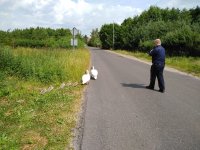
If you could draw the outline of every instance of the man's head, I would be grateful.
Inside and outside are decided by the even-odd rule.
[[[161,40],[160,39],[156,39],[155,41],[154,39],[154,43],[156,46],[161,45]]]

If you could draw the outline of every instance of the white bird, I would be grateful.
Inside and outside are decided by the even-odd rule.
[[[41,90],[40,94],[45,94],[47,91],[47,89],[42,89],[44,90]]]
[[[66,85],[67,84],[63,83],[60,85],[60,89],[63,89]]]
[[[47,92],[49,92],[55,88],[51,85],[47,90]]]
[[[91,77],[96,80],[98,75],[98,71],[93,67],[95,66],[92,66],[91,71]]]
[[[82,77],[82,84],[89,84],[90,79],[90,75],[88,70],[86,70],[86,72]]]

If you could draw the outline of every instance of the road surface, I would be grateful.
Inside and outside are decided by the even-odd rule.
[[[149,90],[144,87],[149,84],[150,65],[134,60],[130,59],[96,48],[90,48],[92,57],[92,64],[99,70],[99,75],[97,80],[91,80],[89,85],[88,85],[85,97],[86,99],[85,117],[82,141],[80,145],[80,150],[200,150],[200,80],[192,77],[177,73],[171,72],[165,70],[164,74],[166,85],[166,92],[162,93],[158,92],[157,80],[155,90]]]

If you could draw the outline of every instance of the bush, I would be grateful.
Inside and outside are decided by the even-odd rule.
[[[153,41],[144,41],[143,43],[141,40],[139,46],[140,50],[147,52],[145,51],[150,51],[153,47],[154,46]]]
[[[187,55],[191,56],[200,55],[199,52],[200,35],[196,32],[192,31],[191,27],[187,25],[184,26],[172,32],[167,33],[163,41],[163,45],[165,45],[168,50],[168,52],[171,56],[173,54],[182,55]]]
[[[169,9],[170,8],[162,9],[155,6],[151,6],[147,11],[142,12],[140,16],[136,16],[132,18],[125,19],[119,27],[116,33],[121,33],[119,34],[115,34],[115,43],[117,43],[116,48],[129,50],[138,49],[142,51],[145,51],[152,48],[151,41],[155,39],[160,38],[163,44],[167,51],[165,51],[171,55],[200,56],[200,24],[199,20],[200,16],[200,10],[198,6],[196,9],[186,10],[187,9],[180,10],[175,8]],[[113,24],[106,24],[101,27],[101,29],[99,33],[101,42],[103,48],[112,48],[112,44]]]
[[[10,32],[11,31],[6,32],[4,31],[0,31],[0,44],[8,45],[14,47],[25,47],[40,48],[44,47],[55,48],[70,48],[72,47],[70,43],[70,41],[72,37],[71,33],[69,29],[56,29],[56,30],[48,28],[44,28],[36,27],[38,28],[22,29],[16,29]],[[78,35],[75,37],[79,39],[78,43],[78,47],[83,47],[84,45],[84,39],[79,35]]]

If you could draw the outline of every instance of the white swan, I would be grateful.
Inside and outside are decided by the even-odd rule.
[[[90,75],[88,70],[86,70],[86,75],[85,73],[82,77],[82,84],[89,84],[90,79]]]
[[[98,75],[98,72],[95,68],[94,70],[94,66],[92,66],[91,73],[91,77],[96,80]]]

